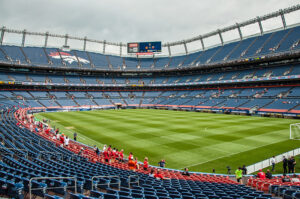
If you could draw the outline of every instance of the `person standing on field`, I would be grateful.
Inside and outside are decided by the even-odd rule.
[[[287,172],[288,160],[284,155],[283,157],[283,173],[286,174]]]
[[[73,137],[74,137],[74,141],[77,141],[77,134],[78,133],[74,132]]]
[[[272,172],[276,171],[275,170],[275,168],[276,160],[274,155],[271,159],[272,168]]]

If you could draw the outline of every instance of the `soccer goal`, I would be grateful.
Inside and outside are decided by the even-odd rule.
[[[300,140],[300,123],[296,123],[294,124],[290,124],[290,139],[299,140]]]

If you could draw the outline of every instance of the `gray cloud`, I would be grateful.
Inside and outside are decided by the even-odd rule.
[[[229,0],[211,0],[207,1],[203,0],[152,0],[150,1],[138,0],[52,0],[0,0],[0,25],[15,29],[26,29],[32,31],[48,32],[62,34],[68,34],[82,37],[86,36],[93,39],[106,40],[114,42],[145,41],[159,40],[166,42],[181,40],[202,34],[239,22],[297,4],[299,0]],[[297,19],[292,18],[290,23],[295,23]]]

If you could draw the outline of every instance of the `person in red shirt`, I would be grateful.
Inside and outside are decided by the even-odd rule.
[[[63,133],[60,137],[60,140],[62,147],[64,143],[64,135]]]
[[[128,157],[128,161],[132,159],[133,159],[133,155],[131,151]]]
[[[139,168],[138,159],[139,158],[135,157],[135,162],[136,168],[138,171]]]
[[[143,168],[145,171],[148,170],[149,164],[148,163],[148,159],[149,158],[145,157],[143,165]]]
[[[257,174],[257,178],[264,180],[266,177],[265,173],[261,170],[263,169],[258,170],[261,171]]]
[[[119,158],[121,162],[125,162],[124,161],[123,157],[124,159],[123,148],[119,153]]]
[[[110,146],[106,149],[109,151],[111,151],[111,145],[108,145]]]
[[[50,133],[51,129],[49,128],[48,127],[45,131],[46,134],[48,135]]]
[[[118,149],[116,149],[115,154],[115,160],[119,161],[119,153]]]
[[[154,175],[155,178],[158,179],[165,179],[161,173],[160,174],[160,169],[158,169],[156,173]]]
[[[108,164],[109,160],[109,155],[107,150],[106,149],[103,153],[104,158],[105,162],[107,162]]]
[[[111,162],[114,163],[115,161],[115,154],[116,152],[114,147],[112,151],[111,149],[111,155],[110,153],[111,157]]]

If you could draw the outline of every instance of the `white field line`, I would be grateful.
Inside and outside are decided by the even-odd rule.
[[[92,142],[93,143],[100,143],[98,144],[102,145],[103,148],[104,144],[98,141],[96,141],[88,137],[83,135],[72,129],[73,130],[69,129],[65,129],[67,128],[61,124],[58,124],[57,121],[58,120],[52,121],[51,119],[51,122],[55,122],[54,123],[59,125],[64,127],[64,130],[62,131],[66,131],[70,133],[70,134],[74,134],[72,133],[76,132],[78,136],[77,137],[83,140],[88,140]],[[44,116],[41,117],[48,119],[49,121],[50,119]]]
[[[179,169],[182,170],[182,169],[191,167],[199,165],[212,161],[217,160],[222,158],[227,157],[238,154],[242,152],[246,152],[251,150],[256,149],[267,146],[273,144],[278,143],[276,142],[280,142],[281,141],[278,141],[274,142],[267,144],[261,146],[256,148],[252,148],[248,150],[238,152],[229,154],[227,155],[221,156],[217,158],[210,160],[209,160],[202,162],[186,166],[182,168]]]

